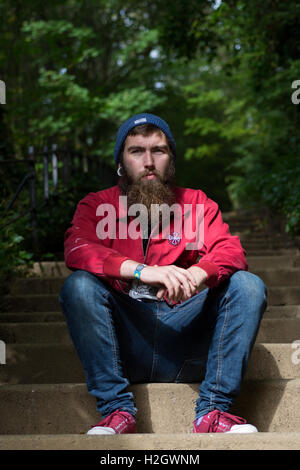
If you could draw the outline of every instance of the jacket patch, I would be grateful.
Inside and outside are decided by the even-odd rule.
[[[172,232],[171,234],[170,232],[168,239],[169,243],[173,245],[173,246],[177,246],[181,241],[181,238],[179,233],[177,232]]]

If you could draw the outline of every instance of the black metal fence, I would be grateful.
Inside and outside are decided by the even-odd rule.
[[[42,149],[36,149],[30,145],[27,152],[27,158],[21,159],[0,160],[0,165],[16,165],[21,163],[25,164],[25,174],[22,178],[15,192],[9,201],[5,209],[5,214],[9,213],[20,196],[24,191],[29,190],[29,207],[24,211],[4,224],[0,224],[0,230],[14,223],[26,215],[30,215],[30,221],[32,229],[32,237],[33,247],[38,248],[38,230],[37,215],[38,211],[45,207],[53,196],[58,197],[66,192],[69,186],[70,180],[74,173],[100,175],[100,164],[99,159],[82,152],[71,150],[67,147],[59,147],[55,144],[42,146]],[[104,173],[112,174],[111,168],[106,164],[101,163],[102,181]],[[42,197],[38,201],[37,192],[37,187],[41,188]],[[61,190],[59,193],[59,181],[61,182],[60,186]]]

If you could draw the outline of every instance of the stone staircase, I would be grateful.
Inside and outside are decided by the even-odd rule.
[[[300,251],[286,236],[269,233],[258,225],[255,217],[241,214],[229,213],[223,216],[230,225],[232,232],[239,235],[248,254],[249,270],[259,275],[268,286],[268,305],[251,358],[241,393],[233,411],[258,427],[260,433],[248,435],[195,435],[191,433],[195,401],[198,395],[198,384],[141,384],[130,387],[134,393],[138,410],[137,421],[138,435],[87,436],[85,431],[100,418],[96,410],[95,399],[87,393],[83,371],[69,337],[58,299],[58,292],[65,278],[70,272],[65,266],[63,261],[36,263],[33,270],[35,276],[16,279],[3,301],[4,306],[0,315],[0,339],[6,343],[6,364],[0,365],[0,450],[32,449],[55,450],[81,449],[114,450],[153,450],[290,449],[300,449]]]

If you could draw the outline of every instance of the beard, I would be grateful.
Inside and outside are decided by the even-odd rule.
[[[118,184],[122,194],[127,196],[127,206],[129,207],[134,204],[142,204],[146,209],[145,220],[151,220],[151,217],[158,218],[160,226],[162,223],[162,214],[158,212],[158,206],[162,204],[166,204],[170,206],[176,202],[175,189],[175,168],[173,158],[164,177],[158,172],[155,170],[150,171],[157,177],[152,180],[143,180],[142,178],[151,172],[146,171],[135,180],[131,178],[123,163],[123,174]]]
[[[144,204],[149,212],[152,204],[165,204],[172,205],[176,200],[174,191],[175,181],[175,169],[173,160],[171,160],[169,167],[165,176],[163,178],[160,173],[155,170],[150,171],[157,177],[152,180],[143,180],[142,178],[151,172],[146,171],[135,180],[129,175],[125,166],[123,164],[123,174],[119,182],[119,187],[122,194],[127,196],[127,200],[128,206],[134,204]]]

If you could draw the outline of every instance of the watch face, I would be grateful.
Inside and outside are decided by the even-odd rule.
[[[145,266],[146,265],[140,264],[136,267],[136,271],[141,271]]]

